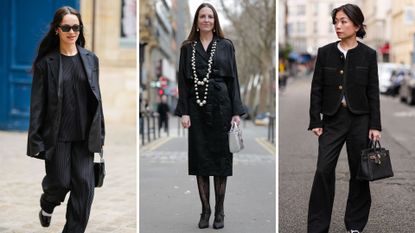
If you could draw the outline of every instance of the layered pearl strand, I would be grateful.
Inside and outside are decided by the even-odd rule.
[[[208,91],[209,75],[210,77],[212,62],[213,64],[213,57],[215,53],[216,47],[216,40],[215,40],[212,45],[212,50],[211,48],[210,56],[208,62],[208,69],[205,78],[202,79],[204,80],[199,80],[197,76],[196,70],[195,53],[195,49],[197,42],[197,41],[194,42],[192,46],[192,57],[191,62],[193,73],[194,81],[194,85],[196,96],[196,102],[199,106],[203,106],[207,103]],[[204,92],[203,98],[199,97],[199,88],[202,89],[205,87]],[[202,87],[197,87],[200,86]]]

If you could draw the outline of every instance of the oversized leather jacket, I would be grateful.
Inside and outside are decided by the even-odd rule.
[[[49,159],[54,153],[55,146],[57,141],[62,111],[62,87],[63,83],[62,76],[62,68],[60,58],[60,52],[56,50],[42,58],[34,67],[34,72],[32,86],[30,110],[30,124],[28,134],[27,155],[33,157],[41,159]],[[94,95],[97,104],[93,116],[88,135],[88,147],[91,152],[100,152],[104,143],[105,133],[104,119],[99,84],[99,61],[95,54],[79,46],[78,49],[88,80],[89,86]]]

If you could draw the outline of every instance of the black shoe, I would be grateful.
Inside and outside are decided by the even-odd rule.
[[[51,221],[51,217],[49,216],[45,216],[42,214],[42,210],[40,210],[39,214],[39,218],[40,222],[43,227],[49,227]]]
[[[209,220],[211,213],[212,212],[208,211],[206,212],[202,212],[201,215],[200,220],[198,226],[201,229],[208,228],[209,224]]]
[[[223,212],[222,213],[216,214],[215,215],[214,223],[213,224],[213,228],[215,229],[219,229],[224,228],[224,216],[225,216]]]

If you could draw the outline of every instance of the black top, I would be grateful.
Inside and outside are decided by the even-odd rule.
[[[322,127],[323,125],[320,114],[331,116],[335,114],[340,107],[343,96],[345,96],[349,110],[355,114],[368,114],[370,119],[369,124],[370,129],[374,129],[381,130],[379,91],[377,59],[376,51],[358,41],[358,46],[348,51],[346,59],[343,53],[336,47],[338,42],[334,42],[323,47],[319,48],[317,56],[311,89],[310,112],[310,117],[309,130]]]
[[[59,141],[70,141],[85,140],[86,136],[88,121],[88,81],[78,52],[78,54],[74,56],[66,56],[61,54],[62,68],[63,89],[62,112],[59,136]]]

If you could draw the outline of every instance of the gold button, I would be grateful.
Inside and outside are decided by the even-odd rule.
[[[345,72],[342,70],[340,70],[340,74],[343,74]]]
[[[339,87],[339,90],[341,90],[343,89],[342,85],[339,85],[338,89]]]

